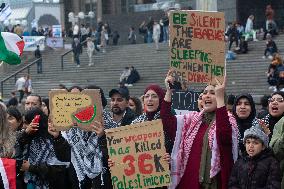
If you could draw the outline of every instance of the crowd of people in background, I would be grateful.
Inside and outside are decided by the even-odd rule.
[[[279,34],[279,30],[276,23],[274,19],[274,11],[271,5],[267,5],[265,12],[266,20],[262,23],[264,23],[264,27],[258,30],[254,29],[254,15],[250,15],[247,20],[245,27],[239,22],[229,23],[226,29],[225,35],[228,42],[228,51],[226,54],[226,60],[232,60],[238,57],[236,54],[244,54],[249,53],[249,45],[250,41],[254,41],[265,40],[265,46],[264,53],[262,57],[263,59],[267,59],[269,62],[267,74],[267,81],[270,86],[268,89],[272,91],[283,90],[284,84],[284,75],[283,58],[279,51],[276,42],[272,39]],[[233,44],[235,44],[235,48],[232,49]]]
[[[170,70],[165,80],[165,90],[159,85],[151,84],[146,87],[142,97],[130,96],[129,91],[126,87],[119,87],[110,90],[108,94],[110,108],[106,110],[107,100],[101,87],[90,85],[85,87],[73,86],[68,89],[61,84],[58,88],[71,92],[78,92],[84,89],[99,89],[103,108],[103,121],[91,124],[89,130],[83,130],[77,126],[65,131],[57,131],[48,117],[50,113],[49,106],[49,99],[33,94],[29,94],[19,103],[14,102],[19,100],[14,93],[7,104],[0,103],[0,127],[2,134],[6,131],[7,135],[1,135],[2,146],[0,148],[1,157],[13,158],[17,160],[17,184],[23,188],[71,188],[85,189],[98,188],[113,189],[109,167],[116,166],[116,162],[109,158],[108,154],[104,129],[114,128],[158,119],[162,119],[164,128],[166,153],[162,161],[171,161],[172,171],[181,170],[182,175],[173,175],[171,188],[186,188],[190,186],[197,188],[220,186],[225,189],[244,188],[250,186],[254,188],[272,188],[280,189],[283,170],[278,161],[283,161],[283,152],[284,92],[278,91],[269,96],[264,96],[262,100],[263,107],[258,111],[255,106],[253,97],[249,94],[243,93],[236,96],[232,95],[225,97],[226,77],[222,85],[218,80],[216,85],[208,85],[201,94],[198,103],[200,109],[184,115],[176,115],[171,106],[173,88],[169,86],[177,83]],[[21,83],[25,83],[30,79],[26,75]],[[34,121],[37,114],[41,117],[39,122]],[[250,165],[254,165],[256,169],[249,169]],[[176,154],[170,157],[169,153]]]
[[[154,84],[148,85],[143,92],[143,97],[130,96],[128,88],[141,79],[140,75],[134,66],[126,67],[122,72],[119,79],[119,87],[108,91],[109,103],[104,92],[99,86],[89,85],[84,87],[75,85],[69,88],[61,84],[57,87],[72,93],[80,92],[85,89],[99,89],[103,109],[101,122],[91,123],[89,130],[84,130],[78,127],[73,127],[66,131],[57,131],[52,122],[48,119],[50,114],[49,100],[33,93],[32,83],[30,75],[26,75],[18,79],[11,97],[7,103],[0,103],[0,158],[12,158],[17,160],[17,188],[84,189],[113,189],[111,178],[110,168],[118,163],[109,158],[104,130],[154,120],[161,119],[163,123],[166,153],[162,159],[171,165],[172,180],[170,188],[192,188],[196,189],[207,188],[218,189],[272,188],[279,189],[284,188],[284,128],[284,90],[284,69],[283,60],[273,39],[278,33],[277,26],[274,20],[274,12],[270,4],[265,11],[266,18],[264,31],[254,31],[253,25],[254,15],[249,16],[245,27],[240,23],[236,22],[229,25],[226,31],[229,52],[235,46],[234,52],[238,54],[249,53],[249,41],[262,39],[266,41],[266,46],[263,59],[272,59],[267,72],[268,82],[274,92],[268,96],[263,96],[261,100],[261,109],[257,111],[255,101],[251,94],[246,93],[225,95],[226,85],[226,76],[223,83],[216,79],[216,85],[208,84],[198,98],[198,110],[182,115],[176,115],[172,107],[172,95],[175,90],[181,90],[187,88],[173,76],[171,69],[165,79],[165,87]],[[120,36],[117,30],[112,33],[108,23],[99,22],[96,27],[86,27],[83,23],[80,27],[77,23],[67,35],[73,38],[72,49],[77,67],[80,67],[80,55],[85,45],[87,50],[89,67],[94,65],[94,50],[106,53],[111,37],[114,45],[118,45]],[[145,43],[154,43],[155,50],[159,50],[159,42],[168,42],[168,31],[169,21],[167,11],[160,21],[150,17],[148,21],[143,21],[138,29],[143,38]],[[128,38],[130,44],[134,44],[138,41],[134,26],[130,27]],[[40,115],[41,119],[35,122],[35,115]],[[19,32],[19,28],[15,27],[13,32]],[[41,34],[45,35],[44,30],[40,30]],[[41,56],[38,51],[36,56]],[[0,178],[0,189],[2,183]]]

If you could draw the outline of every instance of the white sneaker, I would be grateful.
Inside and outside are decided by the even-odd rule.
[[[266,56],[262,56],[262,59],[266,59]]]
[[[270,55],[269,54],[268,59],[272,60],[274,58]]]
[[[79,66],[81,65],[77,65],[77,68],[81,67]]]
[[[94,63],[90,63],[87,65],[92,66],[94,65]]]
[[[134,85],[132,84],[128,84],[128,87],[132,87]]]
[[[271,91],[276,92],[277,90],[276,86],[270,86],[269,89]]]

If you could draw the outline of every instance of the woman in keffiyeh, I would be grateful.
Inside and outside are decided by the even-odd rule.
[[[132,124],[139,123],[146,121],[150,121],[160,119],[160,112],[161,104],[164,98],[165,94],[165,92],[159,85],[155,84],[151,84],[147,86],[144,92],[143,101],[144,109],[144,113],[136,118],[136,119],[132,121]],[[173,143],[171,139],[165,134],[165,146],[168,153],[170,153],[172,149]]]
[[[51,137],[48,133],[48,121],[47,117],[40,108],[35,108],[28,111],[25,115],[25,119],[24,124],[26,129],[21,132],[17,138],[16,151],[16,159],[24,161],[20,170],[25,172],[24,180],[28,188],[42,189],[46,189],[50,188],[55,189],[62,189],[62,187],[68,186],[65,180],[66,176],[66,168],[70,163],[60,161],[56,158],[53,145],[51,141]],[[36,115],[40,116],[38,124],[35,120]]]
[[[107,166],[107,148],[103,141],[103,137],[97,135],[97,131],[92,132],[90,131],[85,131],[77,127],[73,127],[67,131],[64,131],[60,133],[56,131],[50,123],[49,128],[49,132],[54,136],[53,142],[55,149],[56,155],[60,160],[65,161],[70,161],[69,173],[70,177],[69,179],[72,183],[72,189],[77,189],[102,188],[107,189],[112,188],[109,169],[108,171]],[[107,111],[103,110],[103,122],[99,126],[103,124],[105,129],[117,127],[117,124],[112,120],[111,116]],[[107,100],[105,99],[103,91],[99,86],[91,86],[85,87],[88,89],[99,89],[101,95],[102,101],[102,105],[104,108],[107,104]],[[83,90],[79,87],[75,86],[68,90],[71,92],[78,92]],[[93,128],[97,128],[94,124],[89,126]]]
[[[169,88],[168,81],[172,79],[170,71],[165,80],[167,91],[161,107],[161,116],[164,126],[164,130],[171,138],[175,140],[174,146],[172,151],[171,164],[171,172],[172,182],[169,188],[178,188],[183,189],[187,188],[196,189],[203,189],[207,188],[214,189],[228,189],[228,182],[233,163],[237,159],[238,151],[238,131],[235,118],[227,112],[224,101],[225,79],[223,84],[216,80],[217,84],[216,86],[208,85],[203,92],[202,99],[203,110],[200,112],[190,112],[189,114],[178,116],[171,115],[170,111],[172,90]]]

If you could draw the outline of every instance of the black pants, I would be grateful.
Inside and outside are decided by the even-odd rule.
[[[42,60],[40,60],[42,59],[38,60],[37,65],[37,72],[38,74],[42,73]]]
[[[24,91],[22,90],[17,91],[20,93],[19,96],[19,103],[21,103],[22,98],[23,100],[24,95]]]
[[[238,47],[238,38],[233,38],[235,39],[230,39],[229,46],[229,50],[230,50],[233,43],[234,41],[236,43],[236,47]]]

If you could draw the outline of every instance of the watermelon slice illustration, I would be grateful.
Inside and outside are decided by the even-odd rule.
[[[96,105],[88,107],[87,108],[79,112],[74,115],[72,115],[75,119],[77,122],[85,124],[90,123],[91,123],[96,116]]]

